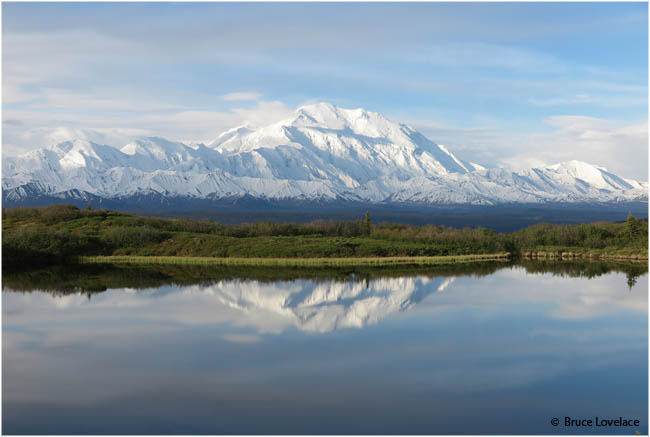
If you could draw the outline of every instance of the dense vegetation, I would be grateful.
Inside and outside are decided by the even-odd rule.
[[[466,255],[507,252],[517,255],[533,252],[586,254],[606,256],[648,257],[648,222],[629,216],[626,222],[614,223],[605,222],[579,225],[563,225],[539,224],[511,233],[499,233],[487,228],[457,229],[436,225],[418,226],[386,223],[374,224],[368,215],[354,222],[334,222],[316,221],[306,224],[262,222],[253,224],[225,225],[206,220],[144,218],[105,210],[83,210],[66,204],[46,207],[3,209],[3,265],[11,267],[55,263],[79,256],[135,255],[140,256],[302,258]]]

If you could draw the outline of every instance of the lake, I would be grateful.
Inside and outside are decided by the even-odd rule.
[[[570,262],[527,262],[442,267],[434,269],[307,271],[222,270],[173,266],[140,268],[111,266],[61,267],[3,275],[2,385],[4,434],[589,434],[648,434],[648,277],[646,264]],[[619,417],[639,424],[612,426]],[[565,418],[576,421],[565,427]]]

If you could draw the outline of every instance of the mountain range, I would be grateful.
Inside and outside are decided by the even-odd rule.
[[[648,202],[648,183],[618,176],[600,166],[574,161],[520,171],[486,167],[458,157],[445,147],[432,141],[411,127],[390,120],[380,114],[360,109],[344,109],[328,103],[299,107],[290,118],[260,128],[244,125],[228,130],[209,143],[182,143],[158,137],[139,137],[122,146],[99,144],[84,138],[74,138],[15,157],[4,157],[2,164],[2,184],[4,205],[25,204],[35,200],[110,200],[116,202],[137,198],[155,198],[168,205],[189,200],[255,199],[281,201],[331,202],[336,201],[366,202],[379,204],[478,205],[602,202]]]

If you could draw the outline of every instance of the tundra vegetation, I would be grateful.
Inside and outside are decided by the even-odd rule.
[[[427,259],[422,257],[447,257],[454,262],[498,258],[508,254],[513,257],[552,258],[556,257],[648,259],[648,222],[631,216],[621,222],[604,222],[576,225],[537,224],[515,232],[501,233],[482,227],[458,229],[437,225],[419,226],[389,223],[374,224],[368,214],[356,221],[316,221],[306,224],[263,222],[249,224],[225,225],[210,220],[166,219],[135,216],[113,211],[80,209],[70,205],[55,205],[46,207],[30,208],[20,207],[3,209],[3,226],[2,245],[3,267],[11,268],[79,261],[110,261],[110,259],[92,257],[121,256],[117,260],[142,262],[142,257],[174,257],[178,263],[192,262],[226,264],[242,264],[241,258],[256,259],[253,263],[261,265],[291,266],[303,263],[307,266],[336,264],[332,258],[347,258],[338,262],[342,265],[354,264],[353,258],[364,258],[363,264],[391,264],[389,258],[421,257],[419,263],[440,263],[439,259]],[[205,258],[227,259],[231,261],[210,261]],[[292,258],[307,259],[312,261],[287,261]],[[270,261],[278,257],[285,261]]]

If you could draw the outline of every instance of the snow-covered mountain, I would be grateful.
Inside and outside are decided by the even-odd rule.
[[[98,144],[86,138],[75,138],[16,157],[3,158],[2,186],[4,202],[13,203],[36,196],[71,198],[89,196],[112,199],[141,195],[154,195],[169,199],[214,199],[248,197],[261,199],[322,201],[343,200],[364,202],[489,205],[510,202],[592,202],[648,201],[648,184],[615,175],[601,167],[577,161],[566,162],[546,167],[514,172],[503,169],[487,169],[478,164],[461,159],[444,147],[433,142],[409,126],[391,121],[379,114],[360,109],[348,110],[326,103],[299,107],[290,118],[265,127],[240,126],[224,132],[209,144],[186,144],[155,137],[138,138],[119,148]]]

